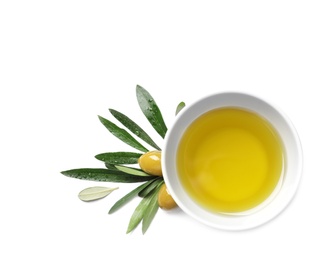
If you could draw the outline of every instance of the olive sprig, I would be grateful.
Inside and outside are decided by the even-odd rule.
[[[159,208],[171,208],[176,205],[174,201],[168,193],[162,176],[160,159],[161,155],[161,149],[143,129],[131,119],[122,113],[114,109],[109,109],[110,113],[127,129],[122,128],[105,118],[98,116],[100,121],[106,128],[112,134],[126,144],[140,151],[140,153],[132,152],[110,152],[98,154],[94,157],[103,162],[105,166],[104,168],[81,168],[62,171],[63,175],[74,178],[93,181],[124,183],[144,182],[117,201],[110,209],[108,213],[112,214],[136,197],[142,198],[132,215],[127,229],[127,233],[132,232],[142,221],[142,234],[146,232]],[[141,110],[152,126],[163,139],[167,131],[167,127],[159,108],[155,101],[148,91],[142,87],[137,85],[136,90],[136,97]],[[83,201],[91,201],[103,198],[118,188],[112,188],[96,186],[87,188],[83,190],[79,193],[79,198]],[[159,170],[152,169],[152,171],[146,168],[144,161],[149,160],[151,154],[159,159],[156,166]],[[133,134],[155,149],[157,151],[150,151],[136,139],[131,135]],[[185,106],[185,102],[180,102],[176,109],[175,115]],[[139,164],[140,168],[135,168],[127,165]]]

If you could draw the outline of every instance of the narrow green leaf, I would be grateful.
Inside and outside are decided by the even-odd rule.
[[[156,214],[159,208],[158,201],[158,194],[160,186],[160,184],[153,192],[151,195],[151,198],[148,207],[144,210],[142,222],[142,233],[145,234]]]
[[[133,231],[143,219],[144,213],[148,207],[153,196],[148,196],[144,198],[143,198],[139,204],[135,209],[131,217],[127,230],[127,234]]]
[[[143,190],[153,182],[154,182],[154,178],[153,180],[148,181],[145,183],[139,186],[127,194],[116,202],[111,208],[108,213],[111,214],[118,210],[119,209],[130,201],[135,197],[137,196],[139,192]]]
[[[84,180],[99,181],[107,182],[111,182],[130,183],[147,181],[152,179],[156,177],[154,176],[140,176],[136,175],[126,174],[121,171],[117,170],[98,168],[82,168],[78,169],[74,169],[60,172],[65,176]]]
[[[177,107],[176,110],[175,115],[176,115],[185,107],[185,103],[184,102],[180,102]]]
[[[138,194],[138,196],[143,197],[144,197],[148,195],[162,182],[163,182],[163,179],[161,177],[157,177],[159,178],[155,178],[157,179],[155,180]]]
[[[112,134],[125,143],[141,151],[145,152],[149,151],[148,150],[129,134],[126,130],[119,127],[113,123],[106,119],[100,116],[98,116],[101,122]]]
[[[125,115],[113,109],[109,109],[109,110],[114,117],[126,127],[133,133],[147,143],[153,147],[158,150],[162,150],[161,149],[152,139],[144,130],[133,121]]]
[[[131,175],[142,176],[152,176],[139,169],[123,166],[117,165],[116,165],[114,166],[119,170],[123,172]]]
[[[95,158],[104,162],[106,162],[110,164],[134,164],[138,163],[138,160],[142,154],[141,153],[125,152],[112,152],[110,153],[104,153],[96,155]]]
[[[142,230],[143,234],[146,232],[157,212],[159,207],[158,204],[158,193],[161,186],[161,184],[164,182],[160,182],[156,189],[151,193],[147,196],[142,199],[142,200],[136,208],[131,218],[128,226],[127,233],[129,233],[135,229],[141,221],[143,221],[142,226]]]
[[[142,111],[150,123],[162,138],[164,138],[166,134],[167,130],[167,128],[164,121],[161,113],[160,110],[155,101],[149,93],[142,87],[138,85],[137,84],[136,90],[136,94],[139,105]]]
[[[115,190],[119,188],[118,187],[112,188],[106,187],[97,186],[93,187],[90,187],[83,190],[79,193],[78,197],[83,201],[92,201],[100,199],[105,197]]]

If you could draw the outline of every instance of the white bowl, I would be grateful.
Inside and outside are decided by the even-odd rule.
[[[210,226],[226,230],[242,230],[252,228],[258,226],[267,222],[282,212],[293,198],[299,184],[302,172],[302,151],[300,141],[295,129],[291,122],[284,113],[269,103],[257,97],[243,93],[225,92],[211,95],[201,99],[189,106],[183,109],[178,115],[173,125],[168,131],[165,140],[162,159],[163,173],[166,185],[170,193],[180,208],[189,215],[201,222]],[[257,113],[268,120],[275,127],[284,143],[286,165],[282,181],[278,184],[279,188],[274,191],[267,200],[257,207],[245,214],[225,214],[212,212],[204,208],[193,200],[187,193],[182,185],[177,172],[176,157],[179,143],[185,131],[190,124],[201,115],[211,110],[224,107],[237,107],[247,109]]]

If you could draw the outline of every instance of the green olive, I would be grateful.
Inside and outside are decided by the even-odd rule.
[[[152,175],[158,176],[162,176],[161,157],[161,151],[151,151],[144,154],[139,158],[138,162],[141,169],[145,172]]]
[[[158,201],[159,207],[163,209],[168,210],[175,208],[177,205],[173,198],[172,197],[169,193],[165,184],[163,184],[160,189],[158,195]]]

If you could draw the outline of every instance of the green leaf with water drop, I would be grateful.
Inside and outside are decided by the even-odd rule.
[[[114,117],[125,126],[129,130],[134,134],[153,147],[158,150],[162,150],[161,149],[152,139],[144,130],[128,117],[125,115],[113,109],[109,109],[109,110]]]
[[[148,91],[147,91],[142,87],[138,85],[137,84],[136,90],[136,94],[138,102],[138,103],[143,113],[146,117],[155,130],[156,130],[161,137],[164,138],[166,134],[167,130],[167,128],[159,108],[156,103],[155,101]]]
[[[146,152],[149,150],[147,149],[142,145],[126,131],[126,130],[119,127],[110,121],[100,116],[99,115],[99,119],[101,122],[112,134],[125,143],[126,143],[134,148],[135,148],[141,151]]]
[[[80,200],[85,201],[85,202],[97,200],[103,198],[107,196],[112,192],[117,189],[118,189],[118,187],[114,188],[104,187],[98,186],[94,186],[96,187],[90,187],[85,189],[80,192],[78,196]]]
[[[138,160],[142,154],[141,153],[125,152],[112,152],[108,153],[102,153],[95,156],[95,158],[106,163],[111,164],[134,164],[138,163]]]
[[[84,180],[94,181],[111,182],[130,183],[147,181],[155,178],[155,176],[139,176],[137,175],[127,174],[117,169],[116,170],[112,169],[94,168],[81,168],[77,169],[74,169],[60,172],[65,176]]]

